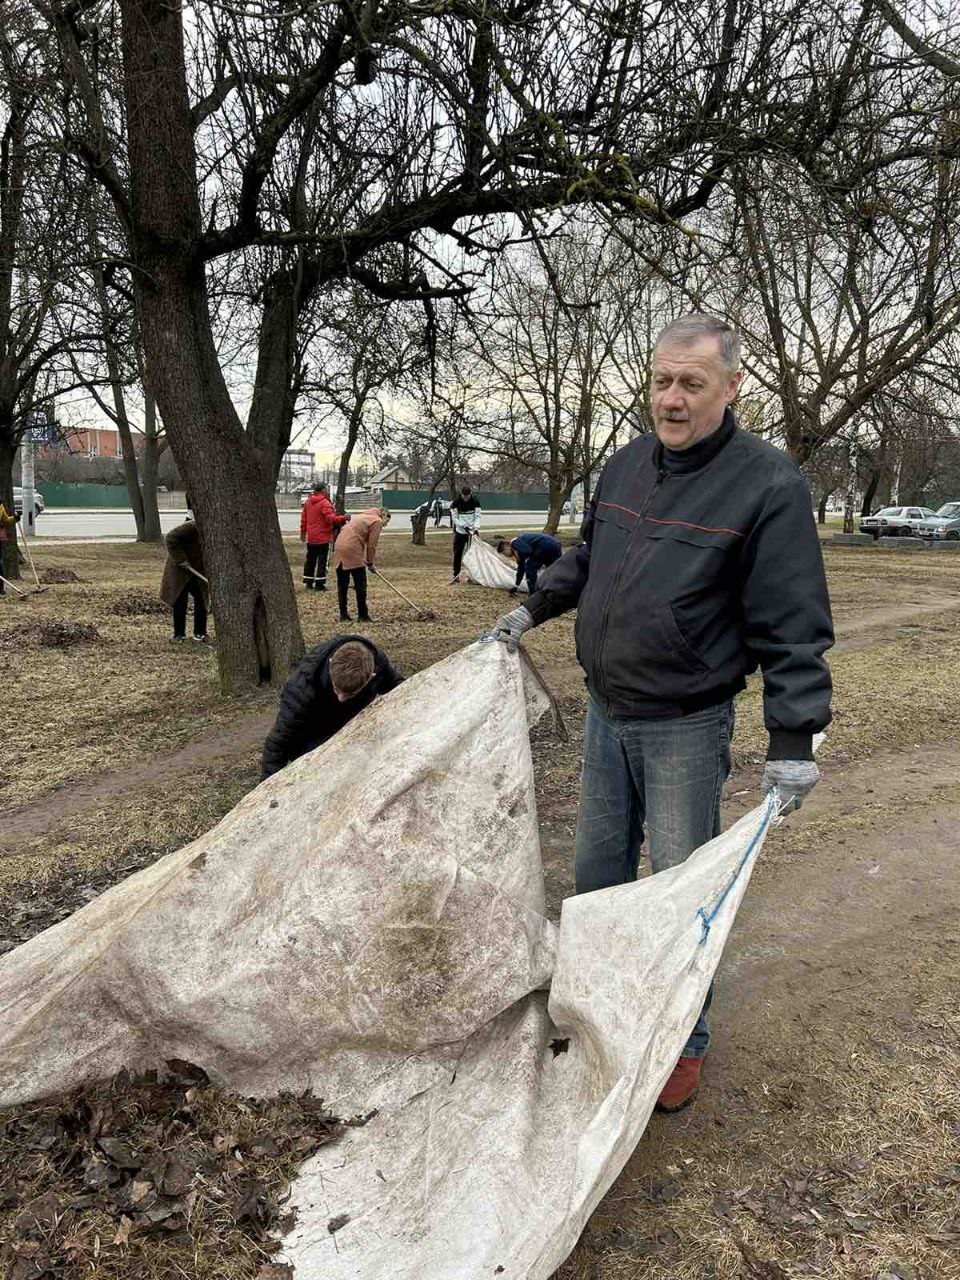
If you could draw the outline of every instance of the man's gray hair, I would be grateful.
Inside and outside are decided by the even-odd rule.
[[[694,312],[674,320],[663,329],[657,339],[655,347],[670,346],[689,347],[705,337],[712,337],[716,339],[722,363],[729,374],[736,373],[740,366],[740,339],[736,331],[722,318],[705,313]]]

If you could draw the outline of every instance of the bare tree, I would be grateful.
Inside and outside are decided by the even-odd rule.
[[[546,529],[555,532],[565,503],[576,484],[584,483],[630,428],[642,422],[646,392],[646,333],[641,322],[646,314],[640,303],[642,281],[630,256],[603,230],[582,225],[548,241],[504,256],[493,284],[490,314],[478,316],[473,327],[481,386],[478,393],[488,412],[475,425],[474,440],[477,449],[522,466],[539,468],[546,477],[550,498]]]
[[[255,7],[194,4],[188,58],[181,5],[163,0],[36,0],[55,24],[71,98],[49,102],[65,150],[84,162],[110,195],[127,236],[148,371],[177,463],[191,491],[212,573],[222,682],[229,689],[255,680],[282,680],[302,646],[294,594],[279,535],[267,438],[281,440],[283,424],[247,439],[217,355],[210,284],[222,267],[271,249],[291,254],[276,269],[308,276],[315,290],[350,277],[382,298],[418,298],[464,286],[464,258],[475,272],[515,226],[530,233],[540,211],[595,204],[664,228],[705,206],[735,161],[772,151],[784,162],[833,164],[851,101],[866,92],[859,7],[825,14],[799,2],[765,0],[747,10],[736,0],[695,8],[670,0],[656,7],[620,0],[485,3],[265,3]],[[123,89],[119,102],[95,75],[96,64],[122,55]],[[290,199],[298,164],[308,168],[310,217],[297,216]],[[279,291],[269,315],[287,320],[298,311]],[[119,11],[122,50],[113,40]]]
[[[32,421],[53,419],[56,396],[76,386],[68,353],[88,348],[94,337],[83,294],[81,264],[76,254],[78,209],[65,183],[64,163],[51,149],[43,131],[38,101],[47,76],[43,35],[29,6],[4,0],[0,5],[0,500],[12,511],[13,465],[18,448]],[[3,573],[7,578],[19,577],[19,559],[15,536],[4,544]]]
[[[384,448],[390,414],[386,402],[401,394],[424,361],[424,345],[421,332],[401,304],[382,302],[355,285],[350,284],[334,291],[314,308],[310,332],[306,332],[299,387],[305,411],[311,412],[314,423],[337,428],[343,436],[335,493],[335,508],[345,510],[345,491],[352,461],[358,445],[374,452]]]

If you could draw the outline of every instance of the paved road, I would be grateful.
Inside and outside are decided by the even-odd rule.
[[[129,540],[135,536],[135,526],[132,511],[120,509],[110,511],[49,509],[36,521],[39,539],[53,538],[70,540],[85,538]],[[542,528],[546,512],[499,511],[485,513],[481,530],[501,530]],[[280,511],[281,529],[286,533],[297,533],[299,529],[299,511]],[[387,532],[410,534],[409,512],[396,512]],[[161,525],[164,532],[185,519],[185,511],[161,512]],[[434,531],[431,523],[428,527],[428,534],[441,533],[449,536],[449,528]]]

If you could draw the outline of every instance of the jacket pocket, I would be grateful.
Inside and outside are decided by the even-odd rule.
[[[688,641],[678,621],[673,606],[665,605],[654,611],[653,618],[662,635],[664,643],[664,652],[671,654],[673,660],[679,668],[694,674],[700,674],[712,670],[711,666]]]

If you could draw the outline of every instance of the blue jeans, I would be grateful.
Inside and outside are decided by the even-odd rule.
[[[576,890],[578,894],[636,880],[645,826],[652,873],[682,863],[695,849],[719,833],[721,790],[731,766],[730,749],[734,723],[733,700],[690,715],[666,719],[607,716],[592,697],[587,715],[576,844]],[[712,999],[712,987],[682,1057],[703,1057],[709,1045],[708,1013]]]

